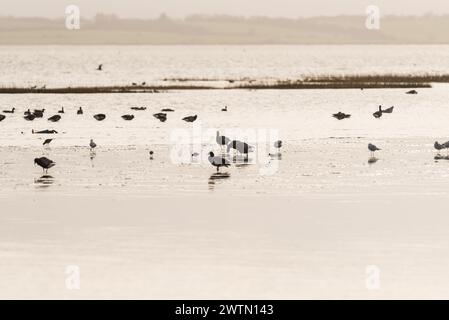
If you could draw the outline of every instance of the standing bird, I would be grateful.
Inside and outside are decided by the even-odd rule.
[[[374,157],[374,153],[375,151],[379,151],[382,149],[380,149],[376,146],[370,143],[368,144],[368,148],[371,153],[372,157]]]
[[[34,161],[35,166],[36,164],[42,167],[43,171],[45,170],[46,173],[48,173],[48,169],[52,168],[56,163],[49,159],[45,157],[40,157],[42,158],[35,158]]]
[[[223,157],[215,156],[213,152],[210,152],[209,155],[208,159],[211,164],[217,168],[217,172],[219,172],[219,168],[222,167],[229,167],[230,165],[229,161]]]
[[[49,145],[52,141],[54,139],[46,139],[43,144],[43,146],[45,146]]]
[[[102,71],[102,68],[103,64],[102,64],[98,65],[98,66],[96,70],[98,71]]]
[[[342,119],[350,118],[351,116],[350,114],[346,114],[342,112],[338,112],[338,113],[331,115],[335,118],[339,120],[344,120]]]
[[[381,117],[383,112],[382,110],[382,106],[379,106],[379,110],[373,113],[373,115],[375,118],[379,118]]]
[[[59,115],[55,115],[53,116],[49,118],[48,117],[48,121],[53,122],[59,122],[57,121],[61,120],[61,116]]]
[[[4,110],[3,113],[13,114],[15,112],[15,108],[14,107],[10,110]]]
[[[228,145],[230,141],[230,139],[228,137],[224,136],[220,136],[219,131],[217,131],[216,136],[216,141],[219,146],[223,149],[223,147]]]
[[[92,138],[90,141],[89,147],[90,146],[91,151],[94,150],[97,146],[97,145],[93,140]]]
[[[77,110],[77,115],[83,115],[83,111],[82,107],[79,107],[78,112]]]
[[[189,116],[182,119],[184,121],[189,122],[193,122],[197,120],[197,115],[193,116]]]
[[[104,114],[97,114],[93,116],[97,121],[103,121],[106,117],[106,115]]]

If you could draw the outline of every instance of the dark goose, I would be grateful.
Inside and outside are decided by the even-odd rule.
[[[134,119],[134,115],[123,115],[122,118],[123,119],[127,121],[130,121]]]
[[[37,117],[33,114],[29,114],[25,116],[24,115],[24,119],[28,121],[32,121]]]
[[[380,118],[382,116],[383,110],[382,112],[382,108],[383,107],[379,106],[379,110],[373,113],[373,116],[376,118]]]
[[[193,116],[189,116],[182,119],[184,121],[189,122],[193,122],[197,120],[197,115]]]
[[[14,107],[10,110],[4,110],[3,113],[13,114],[15,112],[15,108]]]
[[[59,115],[55,115],[53,116],[49,118],[48,117],[48,121],[53,122],[59,122],[57,121],[61,120],[61,116]]]
[[[36,164],[42,167],[43,171],[48,172],[48,169],[52,168],[56,163],[49,159],[45,157],[40,157],[42,158],[35,158],[34,160],[34,164]]]
[[[219,156],[215,156],[213,152],[210,152],[209,155],[208,159],[211,164],[217,168],[217,172],[219,172],[219,168],[222,167],[229,167],[230,165],[230,164],[228,160],[224,158]]]
[[[131,107],[131,110],[140,111],[144,111],[148,108],[144,107]]]
[[[0,114],[0,122],[4,120],[6,117],[6,116]]]
[[[83,111],[82,107],[80,107],[77,112],[77,115],[83,115]]]
[[[103,121],[106,117],[106,115],[104,114],[97,114],[93,116],[96,120],[101,121]]]
[[[153,116],[162,122],[165,122],[167,119],[167,114],[165,113],[155,113],[157,114],[153,114]]]
[[[45,145],[49,145],[52,141],[54,139],[46,139],[43,144],[45,147]]]
[[[350,118],[351,116],[350,114],[346,114],[342,112],[337,112],[339,113],[333,114],[333,117],[339,120],[344,120],[342,119]]]

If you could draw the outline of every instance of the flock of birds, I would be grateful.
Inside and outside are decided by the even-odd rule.
[[[208,160],[212,166],[216,167],[218,173],[221,167],[229,167],[231,163],[229,155],[231,150],[233,150],[244,156],[247,161],[249,152],[254,151],[254,147],[245,142],[237,140],[232,140],[216,131],[216,142],[221,148],[223,154],[216,156],[213,152],[209,152]],[[434,159],[445,159],[449,160],[449,141],[442,143],[436,141],[433,146],[438,152]],[[45,109],[35,109],[32,111],[29,109],[23,113],[25,121],[32,121],[38,118],[44,118]],[[55,162],[45,157],[34,158],[35,165],[39,165],[46,173],[51,168],[55,166]],[[167,121],[168,117],[168,113],[176,111],[174,109],[168,108],[164,108],[158,113],[152,115],[161,122]],[[377,119],[381,118],[385,114],[391,114],[394,110],[394,106],[384,109],[380,105],[377,111],[373,112],[373,117]],[[59,122],[62,118],[61,114],[65,114],[65,110],[63,106],[56,114],[48,118],[48,122]],[[371,154],[370,162],[374,162],[377,160],[374,156],[375,152],[382,150],[375,145],[369,142],[368,149]],[[332,115],[336,119],[341,120],[348,119],[352,115],[340,111]],[[275,154],[269,154],[269,156],[280,156],[280,149],[283,144],[281,140],[275,142],[273,146],[279,152]],[[57,130],[46,130],[36,131],[32,130],[32,134],[57,134]],[[9,110],[4,110],[0,117],[0,122],[6,119],[5,114],[14,114],[17,110],[13,108]],[[198,117],[197,115],[182,117],[183,121],[191,123],[196,121]],[[106,114],[99,113],[92,116],[98,121],[102,121],[106,119]],[[131,121],[136,117],[132,114],[125,114],[120,117],[126,121]],[[89,145],[91,151],[95,150],[97,144],[91,139]],[[145,111],[147,107],[130,107],[135,111]],[[54,139],[45,139],[42,145],[48,146]],[[84,110],[80,106],[77,111],[77,115],[84,115]],[[441,156],[439,152],[445,148],[447,152],[447,156]],[[417,94],[417,90],[411,90],[406,94]],[[154,151],[149,151],[150,159],[153,159]],[[221,109],[221,112],[228,112],[227,106]],[[97,70],[102,71],[102,65],[99,65]],[[198,156],[200,154],[194,153],[192,157]]]
[[[434,148],[438,151],[437,155],[435,156],[435,160],[439,160],[444,159],[449,160],[449,141],[440,144],[437,140],[434,144]],[[378,110],[373,113],[373,117],[377,119],[381,118],[385,114],[392,114],[394,110],[394,106],[390,107],[386,109],[382,109],[382,105],[379,105]],[[374,156],[375,152],[382,150],[370,142],[367,147],[371,154],[371,158],[369,160],[370,163],[374,162],[377,160]],[[338,120],[342,120],[350,118],[352,114],[348,114],[341,111],[332,115],[332,116]],[[447,153],[447,156],[442,156],[439,151],[446,149]],[[418,93],[415,89],[407,92],[407,94],[416,94]]]
[[[232,150],[236,153],[243,155],[247,161],[249,153],[254,151],[254,147],[245,142],[237,140],[233,140],[217,132],[216,137],[217,144],[221,147],[222,155],[217,156],[211,151],[208,158],[211,165],[216,167],[218,173],[221,167],[227,167],[231,164],[229,156]],[[40,166],[45,173],[48,173],[48,170],[57,164],[46,157],[34,158],[34,164]],[[23,113],[25,121],[32,121],[38,118],[43,118],[45,113],[45,109],[35,109],[32,111],[29,109]],[[169,108],[164,108],[160,112],[152,115],[161,122],[167,121],[167,114],[176,110]],[[61,114],[65,114],[65,109],[62,107],[56,114],[46,119],[50,122],[59,122],[62,118]],[[49,130],[49,129],[37,131],[33,129],[31,134],[57,134],[57,130]],[[278,152],[277,154],[268,154],[271,156],[279,156],[279,151],[282,146],[282,141],[275,141],[273,146]],[[194,115],[182,118],[183,121],[190,123],[195,122],[199,116]],[[106,119],[106,114],[96,114],[92,117],[98,121],[102,121]],[[130,121],[136,117],[131,114],[122,115],[123,120]],[[89,145],[91,151],[94,151],[97,145],[91,138]],[[4,110],[3,114],[14,114],[17,110],[13,108],[10,110]],[[130,107],[135,111],[145,111],[147,107]],[[49,146],[53,139],[49,138],[44,140],[43,146]],[[77,115],[84,115],[84,110],[80,106],[77,111]],[[5,120],[6,116],[0,113],[0,122]],[[222,112],[227,112],[229,107],[226,106],[221,109]],[[149,151],[150,159],[153,159],[154,151]],[[198,156],[200,154],[194,153],[192,157]]]

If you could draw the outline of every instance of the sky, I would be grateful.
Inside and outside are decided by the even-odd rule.
[[[70,4],[78,5],[81,11],[81,15],[86,18],[93,17],[97,12],[112,14],[128,18],[151,18],[158,17],[161,13],[165,13],[172,17],[182,17],[192,14],[224,14],[242,16],[263,16],[296,18],[301,17],[339,15],[343,14],[364,15],[367,5],[377,5],[380,9],[382,15],[394,14],[399,15],[449,14],[449,0],[313,0],[71,0],[0,0],[0,16],[10,15],[24,17],[34,16],[55,18],[64,16],[65,7]]]

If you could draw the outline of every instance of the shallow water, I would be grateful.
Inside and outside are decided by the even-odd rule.
[[[433,141],[448,141],[449,86],[435,85],[429,89],[420,89],[418,95],[406,95],[404,90],[240,90],[176,91],[154,94],[31,95],[0,95],[0,110],[15,107],[18,111],[0,123],[0,298],[153,298],[190,299],[231,298],[235,299],[312,298],[438,298],[449,297],[447,215],[449,160],[434,161]],[[279,53],[279,47],[264,48],[262,53],[259,47],[206,48],[126,47],[77,48],[69,47],[32,47],[6,47],[0,52],[1,84],[32,85],[122,84],[134,77],[157,82],[162,76],[253,77],[291,77],[311,71],[319,73],[385,72],[445,72],[447,49],[436,50],[432,47],[369,47],[343,47],[324,50],[283,46],[278,59],[266,59]],[[215,142],[216,130],[234,139],[242,139],[257,148],[247,164],[240,158],[218,175],[207,159],[209,151],[222,152]],[[81,290],[66,289],[67,266],[79,266],[81,273]],[[377,291],[366,287],[368,265],[380,269],[382,283]],[[58,163],[47,174],[33,164],[33,158],[45,155]],[[46,108],[46,118],[27,122],[21,117],[27,108]],[[394,113],[375,120],[372,115],[379,105],[395,106]],[[163,108],[175,108],[164,124],[151,116]],[[100,75],[91,70],[92,55],[109,67]],[[269,156],[275,139],[284,140],[281,156]],[[58,124],[45,120],[62,107],[67,111]],[[371,142],[381,148],[372,162],[366,145]],[[31,134],[32,130],[55,129],[60,133],[51,136]],[[340,122],[330,116],[340,110],[353,116]],[[182,117],[197,114],[199,119],[193,124],[184,123]],[[107,113],[106,121],[98,122],[91,117],[97,113]],[[91,137],[99,146],[93,153],[88,148]],[[120,116],[132,113],[136,118],[126,123]],[[42,146],[43,139],[54,138],[49,149]],[[147,106],[147,111],[130,111],[135,106]],[[75,115],[79,106],[84,107],[84,116]],[[193,151],[200,154],[193,160],[190,155]],[[13,58],[18,51],[21,64]],[[340,63],[328,59],[331,53]],[[227,104],[229,112],[219,111]]]
[[[0,170],[1,190],[5,192],[38,190],[69,191],[97,190],[118,193],[141,193],[154,196],[163,195],[202,194],[216,191],[222,194],[253,195],[261,194],[294,195],[311,192],[357,192],[364,188],[396,187],[398,193],[417,184],[424,187],[414,192],[446,192],[445,181],[448,176],[448,160],[434,161],[433,141],[448,141],[446,120],[449,115],[446,105],[449,95],[446,85],[424,89],[414,96],[404,94],[404,90],[363,90],[231,91],[187,91],[152,94],[66,95],[2,95],[3,106],[16,106],[18,112],[1,122],[0,152],[2,165]],[[247,141],[257,149],[250,155],[248,164],[240,156],[229,169],[222,169],[230,177],[214,176],[215,170],[207,160],[208,153],[213,150],[217,155],[222,152],[215,141],[216,129],[230,138]],[[45,108],[48,116],[55,114],[62,105],[67,110],[60,122],[53,124],[42,118],[28,123],[22,119],[22,112],[28,108]],[[53,179],[40,183],[41,169],[33,166],[33,159],[44,155],[58,163],[50,172]],[[386,114],[379,120],[372,116],[379,103],[396,106],[393,114]],[[366,147],[370,141],[384,150],[377,153],[378,162],[369,163],[370,155]],[[151,115],[167,107],[175,109],[163,124]],[[273,141],[279,139],[285,141],[280,157],[267,155],[278,152],[272,146]],[[352,114],[352,118],[341,121],[332,118],[331,114],[340,110]],[[59,132],[55,135],[31,134],[31,130],[55,129]],[[199,114],[198,121],[191,125],[181,120],[185,115]],[[107,113],[107,119],[99,123],[91,116],[97,113]],[[92,137],[99,146],[92,155],[88,144]],[[132,121],[124,121],[120,116],[131,112],[137,117]],[[42,147],[43,140],[49,137],[54,139],[49,148]],[[131,111],[130,106],[148,106],[147,111]],[[84,116],[76,115],[77,106],[84,106]],[[229,105],[229,112],[220,112],[222,105]],[[197,151],[200,156],[193,158],[189,155]],[[154,151],[154,160],[150,159],[149,150]]]
[[[220,80],[249,78],[260,80],[298,78],[308,76],[324,75],[371,74],[449,74],[449,46],[418,46],[358,45],[336,46],[311,45],[301,46],[289,46],[0,46],[0,86],[42,86],[53,87],[111,85],[129,85],[134,82],[160,85],[169,83],[163,80],[169,78],[220,79]],[[103,72],[95,70],[99,64],[103,64]]]

